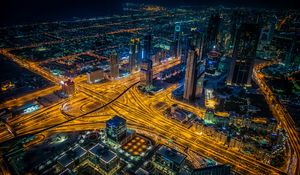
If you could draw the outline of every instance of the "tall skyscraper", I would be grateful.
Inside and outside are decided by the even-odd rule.
[[[137,70],[138,66],[139,53],[140,43],[140,39],[138,38],[134,38],[132,39],[131,40],[129,46],[130,46],[129,57],[129,72],[131,73]]]
[[[202,59],[203,50],[204,44],[204,37],[203,32],[200,32],[202,31],[196,29],[191,31],[191,35],[190,46],[195,47],[196,50],[200,60]]]
[[[197,80],[196,89],[196,95],[195,93],[196,97],[200,97],[203,93],[204,80],[205,76],[205,70],[201,72],[200,71],[200,76]]]
[[[113,50],[110,56],[110,60],[111,74],[112,77],[115,78],[119,77],[119,65],[118,56],[115,50]]]
[[[240,25],[245,22],[246,18],[246,14],[242,11],[234,10],[231,17],[232,24],[230,32],[231,38],[230,36],[231,40],[230,38],[231,44],[229,45],[234,46],[236,39],[237,31]]]
[[[236,40],[233,52],[233,62],[231,66],[229,74],[227,78],[227,83],[228,85],[232,85],[251,86],[251,79],[253,66],[256,55],[256,51],[260,32],[259,28],[257,24],[253,24],[243,23],[240,27],[238,31]]]
[[[188,53],[188,57],[186,67],[185,79],[184,84],[184,93],[183,97],[184,99],[189,101],[194,100],[196,91],[197,75],[197,58],[198,58],[197,54],[197,50],[195,48],[191,48]]]
[[[140,74],[141,72],[141,79],[140,77],[141,83],[142,84],[146,86],[151,86],[152,84],[153,77],[152,62],[150,59],[145,59],[147,60],[143,60],[141,64],[141,69]]]
[[[207,31],[205,39],[205,46],[204,53],[202,54],[206,54],[213,46],[214,45],[216,45],[218,41],[217,40],[219,32],[220,24],[221,20],[219,14],[215,14],[217,15],[211,15],[211,17],[210,17],[207,29]]]
[[[151,59],[151,48],[152,36],[151,34],[147,34],[144,38],[144,58],[142,59]]]
[[[126,120],[123,118],[119,116],[114,116],[114,117],[107,121],[106,124],[106,132],[107,138],[111,140],[112,141],[119,143],[126,137],[127,128],[126,125]]]
[[[195,30],[191,30],[191,33],[187,35],[184,35],[182,41],[183,45],[182,46],[182,62],[186,62],[188,57],[188,52],[191,47],[194,47],[196,50],[199,56],[199,59],[202,59],[202,55],[204,43],[204,36],[202,31],[196,29]]]
[[[182,50],[181,45],[181,28],[180,23],[175,23],[174,36],[174,42],[173,40],[174,44],[173,46],[174,48],[174,57],[176,58],[180,58],[181,56],[181,48]]]

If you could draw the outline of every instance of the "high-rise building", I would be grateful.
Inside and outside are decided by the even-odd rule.
[[[195,29],[190,31],[192,32],[189,34],[184,35],[182,41],[182,62],[186,62],[188,57],[188,52],[191,47],[194,47],[198,54],[201,61],[202,57],[204,42],[204,36],[202,31]]]
[[[180,23],[175,23],[174,36],[174,46],[173,44],[174,50],[174,57],[179,59],[180,57],[181,59],[181,49],[182,51],[181,44],[181,28]]]
[[[152,84],[153,77],[152,62],[150,59],[145,59],[147,60],[142,61],[141,66],[141,78],[140,76],[141,84],[142,84],[146,86],[151,86]]]
[[[184,85],[184,93],[183,97],[184,99],[189,101],[193,100],[202,93],[203,83],[203,79],[199,78],[204,72],[205,68],[204,66],[199,66],[199,70],[198,72],[197,66],[198,62],[201,58],[203,46],[203,35],[201,32],[197,31],[192,31],[190,36],[189,39],[188,45],[189,48],[187,61],[186,66],[186,71]],[[197,80],[199,79],[199,83]],[[198,89],[197,85],[199,85]]]
[[[246,18],[247,15],[242,11],[234,10],[231,17],[232,25],[230,31],[231,38],[230,36],[231,44],[229,45],[234,46],[236,39],[237,32],[240,25],[245,22]]]
[[[189,101],[194,100],[196,91],[197,75],[197,57],[198,59],[197,51],[195,48],[191,48],[188,53],[188,57],[186,66],[186,70],[184,84],[184,93],[183,97],[184,99]]]
[[[195,96],[199,98],[203,93],[204,81],[205,75],[205,71],[201,71],[199,76],[200,76],[197,80]]]
[[[115,78],[119,77],[119,65],[118,56],[115,50],[113,50],[110,56],[110,60],[111,74],[112,77]]]
[[[106,134],[108,139],[115,142],[119,143],[126,137],[127,129],[126,124],[126,120],[123,118],[119,116],[114,116],[114,117],[107,121],[106,124]]]
[[[147,59],[150,60],[151,58],[151,48],[152,36],[151,34],[147,34],[144,38],[144,55],[143,59]]]
[[[129,46],[130,46],[129,57],[129,72],[131,73],[137,70],[138,68],[139,55],[140,43],[140,39],[138,38],[134,38],[132,39],[131,40]]]
[[[153,163],[156,171],[157,171],[162,174],[173,175],[179,174],[184,164],[186,157],[187,156],[171,148],[162,145],[156,152],[153,159]]]
[[[226,165],[217,165],[215,166],[208,167],[204,168],[196,169],[192,172],[192,175],[229,175],[231,174],[231,170],[230,166]]]
[[[217,40],[219,33],[219,31],[221,19],[219,14],[214,14],[216,15],[211,15],[211,17],[210,17],[207,29],[207,31],[205,39],[205,46],[204,53],[202,54],[206,54],[210,49],[212,46],[217,44],[218,40]]]
[[[233,62],[231,66],[229,74],[227,78],[227,84],[230,85],[251,86],[251,79],[253,66],[256,55],[256,52],[259,36],[260,31],[258,25],[256,24],[243,23],[240,27],[238,31],[236,40],[233,52]]]

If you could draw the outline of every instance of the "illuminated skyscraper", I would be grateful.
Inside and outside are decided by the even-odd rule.
[[[181,28],[180,23],[175,23],[174,38],[174,46],[173,44],[174,50],[174,57],[176,58],[180,58],[181,56],[181,48],[182,50],[181,45]]]
[[[201,88],[203,81],[202,83],[203,77],[199,79],[199,83],[197,80],[204,73],[204,69],[206,69],[202,66],[199,66],[200,71],[198,73],[197,68],[198,60],[200,60],[202,54],[203,44],[203,34],[200,32],[195,30],[191,32],[191,34],[189,38],[188,46],[189,48],[187,61],[186,66],[186,71],[184,85],[184,93],[183,97],[184,99],[189,101],[193,100],[202,93],[202,86]],[[197,74],[200,73],[200,75]],[[196,86],[199,85],[199,87]]]
[[[118,56],[115,50],[113,50],[110,56],[110,60],[111,74],[112,77],[115,78],[119,77],[119,69]]]
[[[141,64],[141,76],[140,81],[141,79],[141,84],[142,84],[146,86],[151,86],[152,84],[153,77],[152,62],[150,59],[148,59],[144,60]]]
[[[200,31],[196,29],[192,30],[191,29],[191,33],[183,37],[183,47],[182,45],[183,51],[182,49],[183,53],[182,62],[186,62],[188,57],[188,52],[191,47],[194,47],[197,52],[198,55],[200,60],[202,59],[202,55],[204,42],[204,37],[203,32]]]
[[[138,69],[138,65],[137,65],[138,63],[139,55],[140,39],[138,38],[134,38],[132,39],[131,40],[129,46],[130,46],[129,57],[129,72],[131,73],[137,70]]]
[[[183,98],[186,100],[191,101],[189,100],[194,100],[196,91],[197,75],[197,58],[198,58],[197,54],[197,50],[195,48],[191,48],[188,53],[188,57],[186,67],[185,79],[184,84],[184,93]]]
[[[212,46],[217,44],[218,40],[217,40],[219,32],[220,24],[221,19],[220,18],[219,14],[215,14],[217,15],[211,15],[211,16],[209,20],[208,26],[205,39],[205,46],[204,53],[202,54],[206,54],[210,49]]]
[[[227,83],[228,85],[232,85],[251,86],[251,79],[253,66],[256,55],[256,51],[259,37],[259,32],[260,32],[259,28],[257,24],[253,24],[243,23],[240,27],[238,31],[236,40],[233,53],[233,62],[231,66],[229,74],[227,78]]]

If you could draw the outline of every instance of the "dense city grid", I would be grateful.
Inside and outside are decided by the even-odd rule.
[[[154,5],[126,3],[123,7],[122,15],[64,21],[38,23],[5,27],[0,28],[0,151],[0,174],[128,174],[189,174],[194,175],[211,174],[216,175],[239,174],[269,175],[274,174],[300,175],[300,143],[299,139],[300,115],[300,25],[299,10],[273,10],[244,8],[206,7],[186,7],[170,8]]]

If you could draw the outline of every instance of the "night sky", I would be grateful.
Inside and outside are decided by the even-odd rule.
[[[86,18],[98,16],[109,15],[119,13],[123,3],[129,0],[0,0],[0,26],[36,22],[42,21],[65,20],[69,20],[74,19],[74,17]],[[175,7],[181,5],[205,5],[210,6],[214,5],[235,6],[248,6],[252,7],[275,8],[299,8],[295,0],[285,0],[281,1],[269,0],[131,0],[131,2],[144,3],[155,3],[163,5],[171,6]]]

